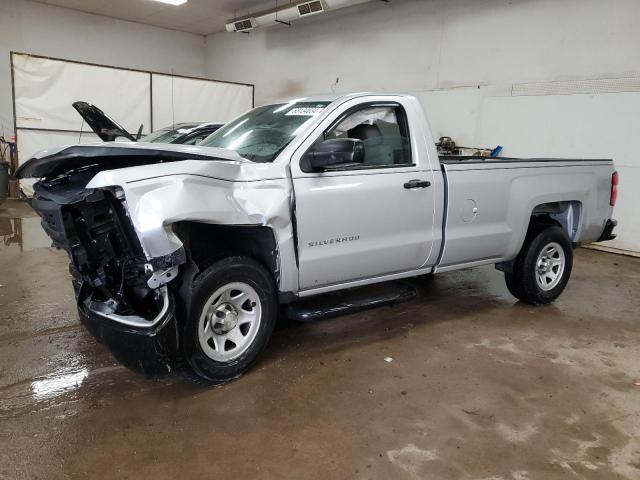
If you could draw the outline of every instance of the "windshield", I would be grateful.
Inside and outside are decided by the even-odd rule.
[[[198,146],[217,147],[232,150],[238,153],[241,157],[256,162],[272,162],[279,153],[292,141],[294,137],[308,125],[330,102],[313,102],[293,101],[288,103],[265,106],[254,109],[218,130],[201,142]]]

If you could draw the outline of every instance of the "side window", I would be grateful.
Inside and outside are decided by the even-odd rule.
[[[325,133],[324,139],[347,138],[362,140],[365,148],[365,157],[364,164],[374,166],[406,165],[412,163],[407,119],[403,108],[398,105],[385,105],[383,106],[368,106],[351,113],[337,124]]]

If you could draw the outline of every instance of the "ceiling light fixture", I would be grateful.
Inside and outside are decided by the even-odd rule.
[[[154,1],[167,4],[178,6],[187,3],[188,0],[152,0]]]

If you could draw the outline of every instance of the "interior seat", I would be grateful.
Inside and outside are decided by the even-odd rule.
[[[348,138],[358,139],[363,142],[365,149],[365,164],[378,165],[388,165],[394,163],[393,155],[393,151],[384,141],[384,137],[380,129],[377,125],[365,124],[360,124],[347,131]]]
[[[348,138],[357,139],[364,141],[375,138],[382,137],[382,133],[377,125],[364,124],[360,124],[347,131]]]

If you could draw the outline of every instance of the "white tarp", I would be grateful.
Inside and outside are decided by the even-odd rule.
[[[252,108],[253,104],[253,86],[179,77],[174,77],[167,75],[153,74],[152,84],[153,94],[153,121],[154,129],[162,128],[179,122],[214,122],[225,123]]]
[[[149,131],[151,114],[150,109],[150,75],[145,72],[138,72],[114,68],[102,67],[21,55],[13,55],[16,111],[16,127],[21,128],[37,128],[63,130],[80,130],[82,119],[72,106],[73,102],[81,100],[95,105],[130,131],[136,132],[141,124],[145,124],[145,132]]]
[[[21,163],[27,160],[40,151],[49,148],[82,143],[92,143],[101,142],[100,138],[96,135],[85,125],[84,130],[82,134],[78,133],[51,131],[39,131],[21,130],[17,136],[18,150],[23,157]]]
[[[80,130],[91,131],[71,105],[76,101],[86,101],[98,107],[132,134],[136,134],[140,125],[144,125],[143,133],[150,133],[152,112],[151,101],[153,97],[153,127],[157,129],[179,122],[226,122],[253,107],[253,87],[214,81],[193,79],[111,67],[92,65],[20,54],[13,54],[16,124],[19,163],[23,163],[41,149],[77,143]],[[82,142],[99,140],[93,134],[83,133]],[[30,128],[43,129],[54,131],[26,130]]]

